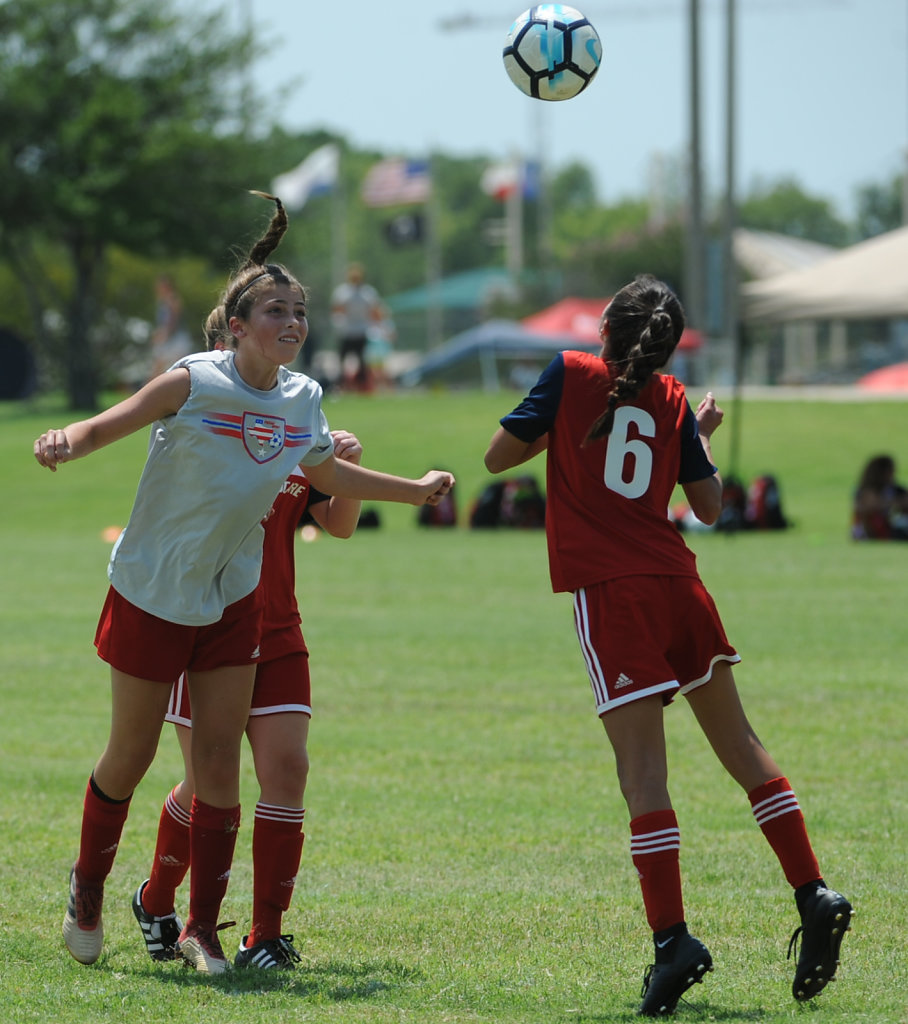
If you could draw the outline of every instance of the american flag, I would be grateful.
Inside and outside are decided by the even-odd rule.
[[[375,207],[426,202],[430,195],[431,181],[428,160],[410,160],[390,158],[375,164],[369,171],[364,180],[361,191],[362,200],[368,206]]]

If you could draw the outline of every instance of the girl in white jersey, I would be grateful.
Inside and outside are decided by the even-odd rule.
[[[300,467],[294,469],[263,522],[265,536],[260,587],[265,598],[260,657],[246,733],[252,752],[260,796],[254,808],[252,844],[253,886],[251,929],[241,940],[234,966],[290,970],[300,959],[290,934],[282,934],[282,917],[289,908],[300,866],[303,843],[304,797],[309,765],[307,745],[312,708],[308,650],[302,634],[295,590],[295,537],[302,515],[309,515],[329,536],[345,538],[354,535],[362,505],[358,500],[329,497],[312,489]],[[184,776],[163,801],[150,877],[137,888],[131,904],[149,955],[156,961],[179,959],[182,923],[175,910],[176,892],[190,870],[189,823],[194,784],[191,757],[191,709],[183,675],[175,687],[166,720],[175,724],[184,763]],[[208,350],[234,347],[222,306],[211,312],[204,328]],[[335,457],[359,464],[363,447],[352,432],[332,431]]]
[[[193,767],[195,790],[190,823],[191,864],[189,913],[179,941],[184,958],[199,970],[217,974],[229,966],[216,934],[239,824],[239,766],[241,742],[249,711],[261,626],[261,600],[256,589],[261,565],[262,519],[295,464],[304,465],[312,485],[327,495],[415,504],[436,503],[453,485],[452,474],[432,470],[417,481],[391,476],[335,459],[318,383],[287,369],[299,353],[308,331],[305,290],[283,266],[266,262],[286,230],[287,219],[280,201],[267,195],[277,206],[268,229],[221,297],[237,351],[188,355],[131,397],[92,418],[46,431],[34,443],[35,460],[52,471],[151,424],[149,452],[129,521],[112,554],[108,572],[111,584],[95,637],[99,654],[111,666],[112,710],[109,739],[86,787],[79,854],[73,867],[62,935],[72,956],[82,963],[94,963],[101,954],[103,886],[114,860],[132,794],[154,757],[173,681],[186,668],[193,709]]]

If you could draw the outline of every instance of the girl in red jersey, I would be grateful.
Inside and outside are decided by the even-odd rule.
[[[261,521],[293,466],[306,464],[311,483],[325,494],[416,504],[439,501],[454,483],[451,474],[432,470],[417,481],[383,474],[334,458],[331,435],[321,407],[321,388],[314,380],[288,369],[299,353],[308,332],[305,289],[283,265],[266,262],[288,227],[283,205],[273,196],[264,196],[277,206],[269,228],[229,283],[222,299],[227,326],[236,340],[236,352],[206,352],[185,357],[129,398],[94,417],[42,433],[32,447],[38,464],[52,470],[151,425],[148,454],[128,523],[113,549],[108,570],[111,585],[96,633],[97,652],[111,666],[112,708],[109,740],[85,787],[79,855],[70,873],[69,897],[62,928],[66,948],[80,963],[95,963],[103,947],[102,906],[105,880],[111,871],[133,792],[154,757],[174,678],[187,669],[194,716],[192,759],[195,792],[190,815],[191,869],[189,915],[180,937],[181,955],[201,972],[220,973],[229,966],[216,933],[240,819],[239,772],[241,741],[247,723],[261,633],[262,606],[258,589],[263,535]]]
[[[294,543],[299,523],[306,513],[330,536],[348,538],[354,533],[362,506],[359,500],[330,497],[312,489],[304,473],[297,467],[284,484],[265,520],[261,588],[265,605],[260,652],[247,731],[261,793],[255,809],[252,845],[254,882],[252,928],[242,941],[234,962],[239,967],[290,969],[300,958],[293,946],[293,936],[282,934],[282,916],[289,906],[302,853],[303,800],[309,765],[307,745],[311,705],[308,649],[302,635],[295,590]],[[176,891],[190,867],[189,824],[193,787],[191,756],[191,711],[185,675],[175,685],[167,720],[175,723],[184,761],[185,778],[170,792],[162,809],[151,875],[134,894],[132,905],[150,956],[157,961],[177,959],[182,925],[174,910]],[[359,465],[363,449],[355,435],[345,431],[333,431],[335,457]]]
[[[618,779],[630,813],[631,857],[639,875],[646,915],[654,936],[655,962],[645,974],[641,1015],[672,1015],[681,994],[713,968],[710,953],[686,928],[680,877],[680,834],[668,791],[663,707],[683,693],[722,765],[747,793],[755,817],[793,887],[800,918],[801,947],[793,987],[794,998],[805,1001],[820,992],[836,971],[840,944],[851,917],[851,904],[824,884],[792,787],[752,730],[741,705],[730,665],[741,660],[727,639],[715,605],[699,578],[694,556],[666,514],[674,486],[680,483],[696,516],[711,525],[721,510],[721,481],[711,458],[710,437],[724,417],[710,393],[693,413],[680,381],[656,372],[668,362],[681,336],[685,321],[679,300],[665,284],[646,274],[619,290],[602,315],[602,355],[567,351],[555,357],[524,401],[501,421],[484,458],[491,473],[507,471],[547,449],[547,541],[553,590],[573,593],[575,625],[600,716],[615,754]]]

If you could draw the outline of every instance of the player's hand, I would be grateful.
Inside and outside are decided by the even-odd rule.
[[[424,499],[415,503],[419,504],[437,505],[441,500],[454,486],[455,478],[450,472],[435,470],[427,472],[419,481],[420,487],[424,494]]]
[[[359,465],[363,454],[363,448],[357,437],[353,433],[342,430],[331,431],[334,442],[334,454],[337,459]]]
[[[722,422],[724,417],[724,411],[717,406],[712,392],[708,392],[706,396],[700,403],[695,414],[698,423],[700,434],[708,439]]]
[[[34,455],[39,464],[55,472],[58,464],[68,461],[72,458],[72,451],[65,433],[64,429],[51,429],[42,434],[34,443]]]

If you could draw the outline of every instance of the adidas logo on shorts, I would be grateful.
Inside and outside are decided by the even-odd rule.
[[[619,675],[614,685],[615,690],[633,685],[634,681],[623,672],[619,674]]]

